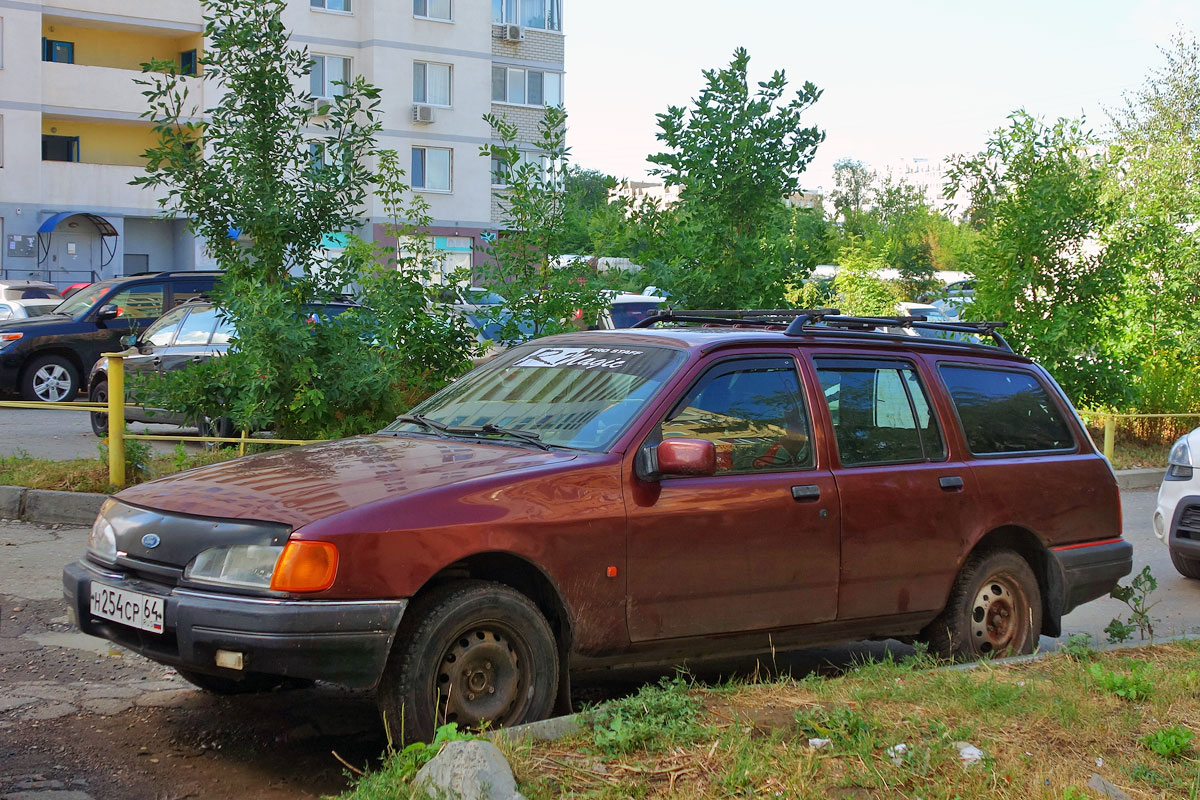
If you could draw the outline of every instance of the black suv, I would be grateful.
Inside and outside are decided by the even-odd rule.
[[[131,333],[139,333],[166,311],[193,297],[209,294],[222,273],[218,271],[180,271],[143,274],[107,280],[91,285],[69,297],[51,313],[36,318],[0,322],[0,390],[19,393],[28,401],[63,401],[73,399],[80,389],[82,380],[102,353],[123,349],[119,340]]]

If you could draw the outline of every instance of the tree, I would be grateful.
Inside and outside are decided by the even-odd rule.
[[[1108,155],[1112,164],[1110,194],[1122,213],[1107,232],[1107,247],[1127,267],[1119,296],[1111,306],[1117,351],[1126,362],[1140,365],[1136,379],[1140,410],[1150,412],[1188,411],[1200,408],[1200,242],[1196,226],[1200,215],[1200,147],[1200,47],[1194,35],[1179,30],[1166,48],[1161,48],[1165,64],[1151,74],[1142,89],[1126,97],[1125,107],[1110,113],[1116,136]]]
[[[575,328],[578,320],[594,320],[606,303],[606,294],[589,267],[579,258],[560,263],[569,239],[564,181],[569,151],[565,143],[566,113],[561,107],[548,107],[538,123],[539,140],[535,143],[537,158],[531,159],[517,146],[517,127],[502,117],[484,115],[498,141],[481,146],[480,155],[497,160],[503,167],[506,187],[500,201],[507,228],[491,242],[488,252],[490,261],[479,269],[483,285],[507,299],[501,307],[491,310],[492,320],[499,325],[499,341],[506,345]]]
[[[1008,125],[995,130],[981,153],[950,158],[950,197],[966,191],[982,235],[974,259],[975,298],[968,310],[974,318],[1003,320],[1010,324],[1005,333],[1017,351],[1033,357],[1050,370],[1076,402],[1110,402],[1122,392],[1123,375],[1101,335],[1105,307],[1119,286],[1121,271],[1099,244],[1097,238],[1111,219],[1112,208],[1104,201],[1105,169],[1095,154],[1098,142],[1082,122],[1062,119],[1048,126],[1022,110],[1010,115]]]
[[[618,184],[615,178],[597,170],[582,168],[571,164],[563,174],[565,196],[564,223],[567,229],[562,246],[570,253],[596,255],[591,230],[593,220],[599,216],[608,214],[610,205],[609,194]]]
[[[705,86],[690,108],[672,106],[658,117],[658,138],[667,149],[647,159],[658,166],[651,173],[662,176],[667,184],[681,186],[679,213],[690,241],[673,243],[663,270],[673,291],[692,307],[776,306],[782,300],[788,283],[804,276],[789,250],[785,237],[790,217],[783,199],[799,190],[799,178],[825,136],[818,128],[802,126],[801,118],[822,92],[809,82],[786,100],[786,73],[777,70],[752,93],[747,80],[749,54],[739,47],[727,69],[703,71]]]
[[[868,207],[872,186],[876,180],[876,173],[868,168],[863,162],[848,158],[842,158],[834,162],[834,189],[831,193],[831,199],[835,209],[835,215],[840,216],[844,229],[848,235],[861,236],[866,233],[864,213]]]
[[[833,279],[834,301],[843,313],[858,316],[894,316],[897,312],[897,304],[901,298],[895,286],[880,277],[880,271],[889,266],[881,256],[873,253],[859,241],[852,239],[841,251],[838,256],[839,271]]]
[[[201,0],[208,46],[200,60],[204,80],[221,91],[216,105],[203,111],[193,106],[186,82],[169,61],[144,64],[143,84],[158,141],[147,153],[147,174],[134,182],[162,190],[161,206],[169,213],[185,215],[224,274],[214,298],[237,332],[227,356],[174,374],[160,386],[143,387],[146,396],[195,417],[231,416],[239,426],[254,429],[272,427],[283,436],[334,436],[376,429],[392,419],[407,402],[453,375],[465,359],[458,338],[446,335],[439,359],[422,352],[422,362],[411,361],[412,327],[399,342],[387,315],[403,313],[404,308],[352,311],[329,320],[313,314],[313,306],[337,298],[348,284],[374,285],[365,261],[328,264],[327,236],[359,228],[361,210],[375,180],[369,167],[377,153],[379,91],[360,76],[339,87],[333,103],[314,117],[311,94],[300,89],[312,66],[307,51],[293,48],[281,18],[287,0]],[[445,333],[439,322],[420,316],[427,325]]]

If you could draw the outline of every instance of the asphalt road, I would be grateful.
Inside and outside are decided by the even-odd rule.
[[[79,411],[62,411],[31,409],[0,408],[0,458],[20,453],[42,458],[61,460],[80,458],[95,458],[99,456],[98,445],[101,441],[91,430],[88,413]],[[149,425],[134,423],[129,426],[130,432],[164,435],[197,435],[196,429],[164,425]],[[167,453],[174,447],[174,443],[162,442],[150,442],[155,450]],[[187,446],[199,449],[203,444],[195,443]]]
[[[371,764],[387,745],[370,695],[326,687],[243,697],[215,697],[192,688],[173,672],[111,644],[81,634],[68,623],[61,597],[60,568],[81,555],[88,532],[82,529],[0,521],[0,798],[79,800],[255,797],[265,800],[291,800],[335,793],[346,787],[345,768],[332,753],[359,767]],[[1125,536],[1134,544],[1136,570],[1148,564],[1160,582],[1153,611],[1157,633],[1200,633],[1200,582],[1182,579],[1170,565],[1165,547],[1154,538],[1149,523],[1155,491],[1123,492]],[[856,660],[890,651],[902,655],[912,650],[894,641],[780,653],[774,667],[801,675],[815,669],[835,670]],[[1124,606],[1107,598],[1086,605],[1064,618],[1065,633],[1090,632],[1103,642],[1103,628]],[[763,666],[753,660],[697,667],[699,677],[752,672]],[[629,682],[578,687],[576,699],[596,699],[629,690]],[[1042,648],[1054,648],[1058,642],[1043,638]]]

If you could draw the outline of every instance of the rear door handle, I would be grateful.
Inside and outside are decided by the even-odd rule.
[[[939,485],[943,490],[950,491],[956,491],[964,488],[964,482],[962,478],[958,476],[944,476],[939,478]]]
[[[820,487],[817,485],[798,485],[790,487],[793,499],[797,502],[811,502],[820,499]]]

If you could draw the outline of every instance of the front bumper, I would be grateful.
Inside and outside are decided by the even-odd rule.
[[[1061,613],[1066,614],[1083,603],[1107,595],[1117,584],[1121,578],[1132,572],[1132,545],[1122,538],[1057,547],[1051,551],[1058,565],[1063,582],[1063,605]]]
[[[353,688],[374,688],[380,678],[407,600],[360,601],[315,601],[250,597],[182,589],[135,578],[82,561],[66,565],[63,574],[64,595],[70,611],[84,633],[111,640],[159,663],[235,679],[247,672],[329,681]],[[93,616],[88,609],[92,581],[164,598],[164,633],[151,633]],[[243,670],[216,667],[217,650],[242,653]]]

